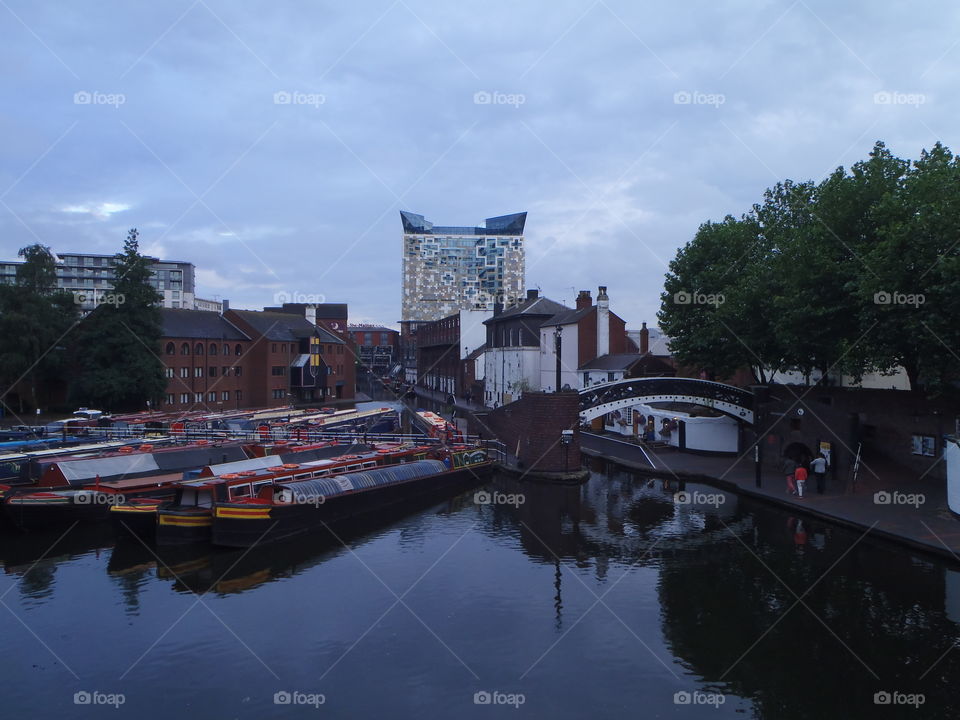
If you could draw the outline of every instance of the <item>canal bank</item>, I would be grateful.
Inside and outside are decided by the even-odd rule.
[[[945,483],[928,477],[909,479],[900,468],[877,461],[863,461],[855,489],[847,478],[828,476],[824,494],[818,495],[813,477],[808,481],[804,498],[787,493],[785,477],[764,467],[757,487],[755,464],[752,457],[726,457],[698,455],[644,448],[637,444],[593,433],[582,433],[582,453],[590,457],[614,463],[630,469],[638,474],[670,480],[700,482],[777,505],[801,513],[905,545],[913,549],[935,554],[953,563],[960,564],[960,522],[948,509]]]

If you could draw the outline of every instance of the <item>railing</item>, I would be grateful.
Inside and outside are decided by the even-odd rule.
[[[647,396],[691,396],[714,402],[722,402],[749,410],[753,409],[754,400],[752,392],[720,383],[695,379],[667,377],[669,378],[636,378],[619,381],[581,390],[579,408],[581,412],[597,406],[616,401]]]

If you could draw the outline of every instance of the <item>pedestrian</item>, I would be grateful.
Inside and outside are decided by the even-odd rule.
[[[796,494],[796,488],[794,480],[794,475],[797,465],[791,458],[785,456],[783,463],[783,471],[786,478],[786,489],[788,494]]]
[[[797,488],[797,494],[799,498],[803,498],[804,494],[805,484],[808,477],[808,470],[800,464],[795,471],[795,480]]]
[[[811,470],[813,473],[816,481],[817,493],[822,495],[824,493],[825,485],[825,475],[827,467],[827,461],[824,455],[821,452],[818,457],[811,462]]]

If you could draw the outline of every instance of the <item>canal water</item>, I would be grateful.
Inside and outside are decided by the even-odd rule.
[[[469,492],[400,509],[320,535],[245,552],[198,549],[159,553],[134,541],[116,545],[107,529],[77,527],[61,535],[0,535],[0,631],[3,717],[258,718],[315,717],[356,718],[687,718],[956,718],[958,714],[960,578],[955,568],[880,541],[690,483],[682,493],[599,463],[585,486],[561,487],[497,477]]]

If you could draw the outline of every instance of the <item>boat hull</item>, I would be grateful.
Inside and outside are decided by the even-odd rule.
[[[192,507],[166,506],[159,514],[158,523],[156,527],[156,540],[159,545],[175,545],[211,541],[213,518],[211,509]]]
[[[286,538],[303,533],[319,530],[345,519],[366,514],[425,495],[456,490],[460,491],[486,482],[492,470],[492,462],[485,462],[466,467],[397,483],[330,497],[320,504],[296,504],[284,505],[245,503],[218,504],[214,509],[212,539],[215,545],[230,547],[249,547]]]

